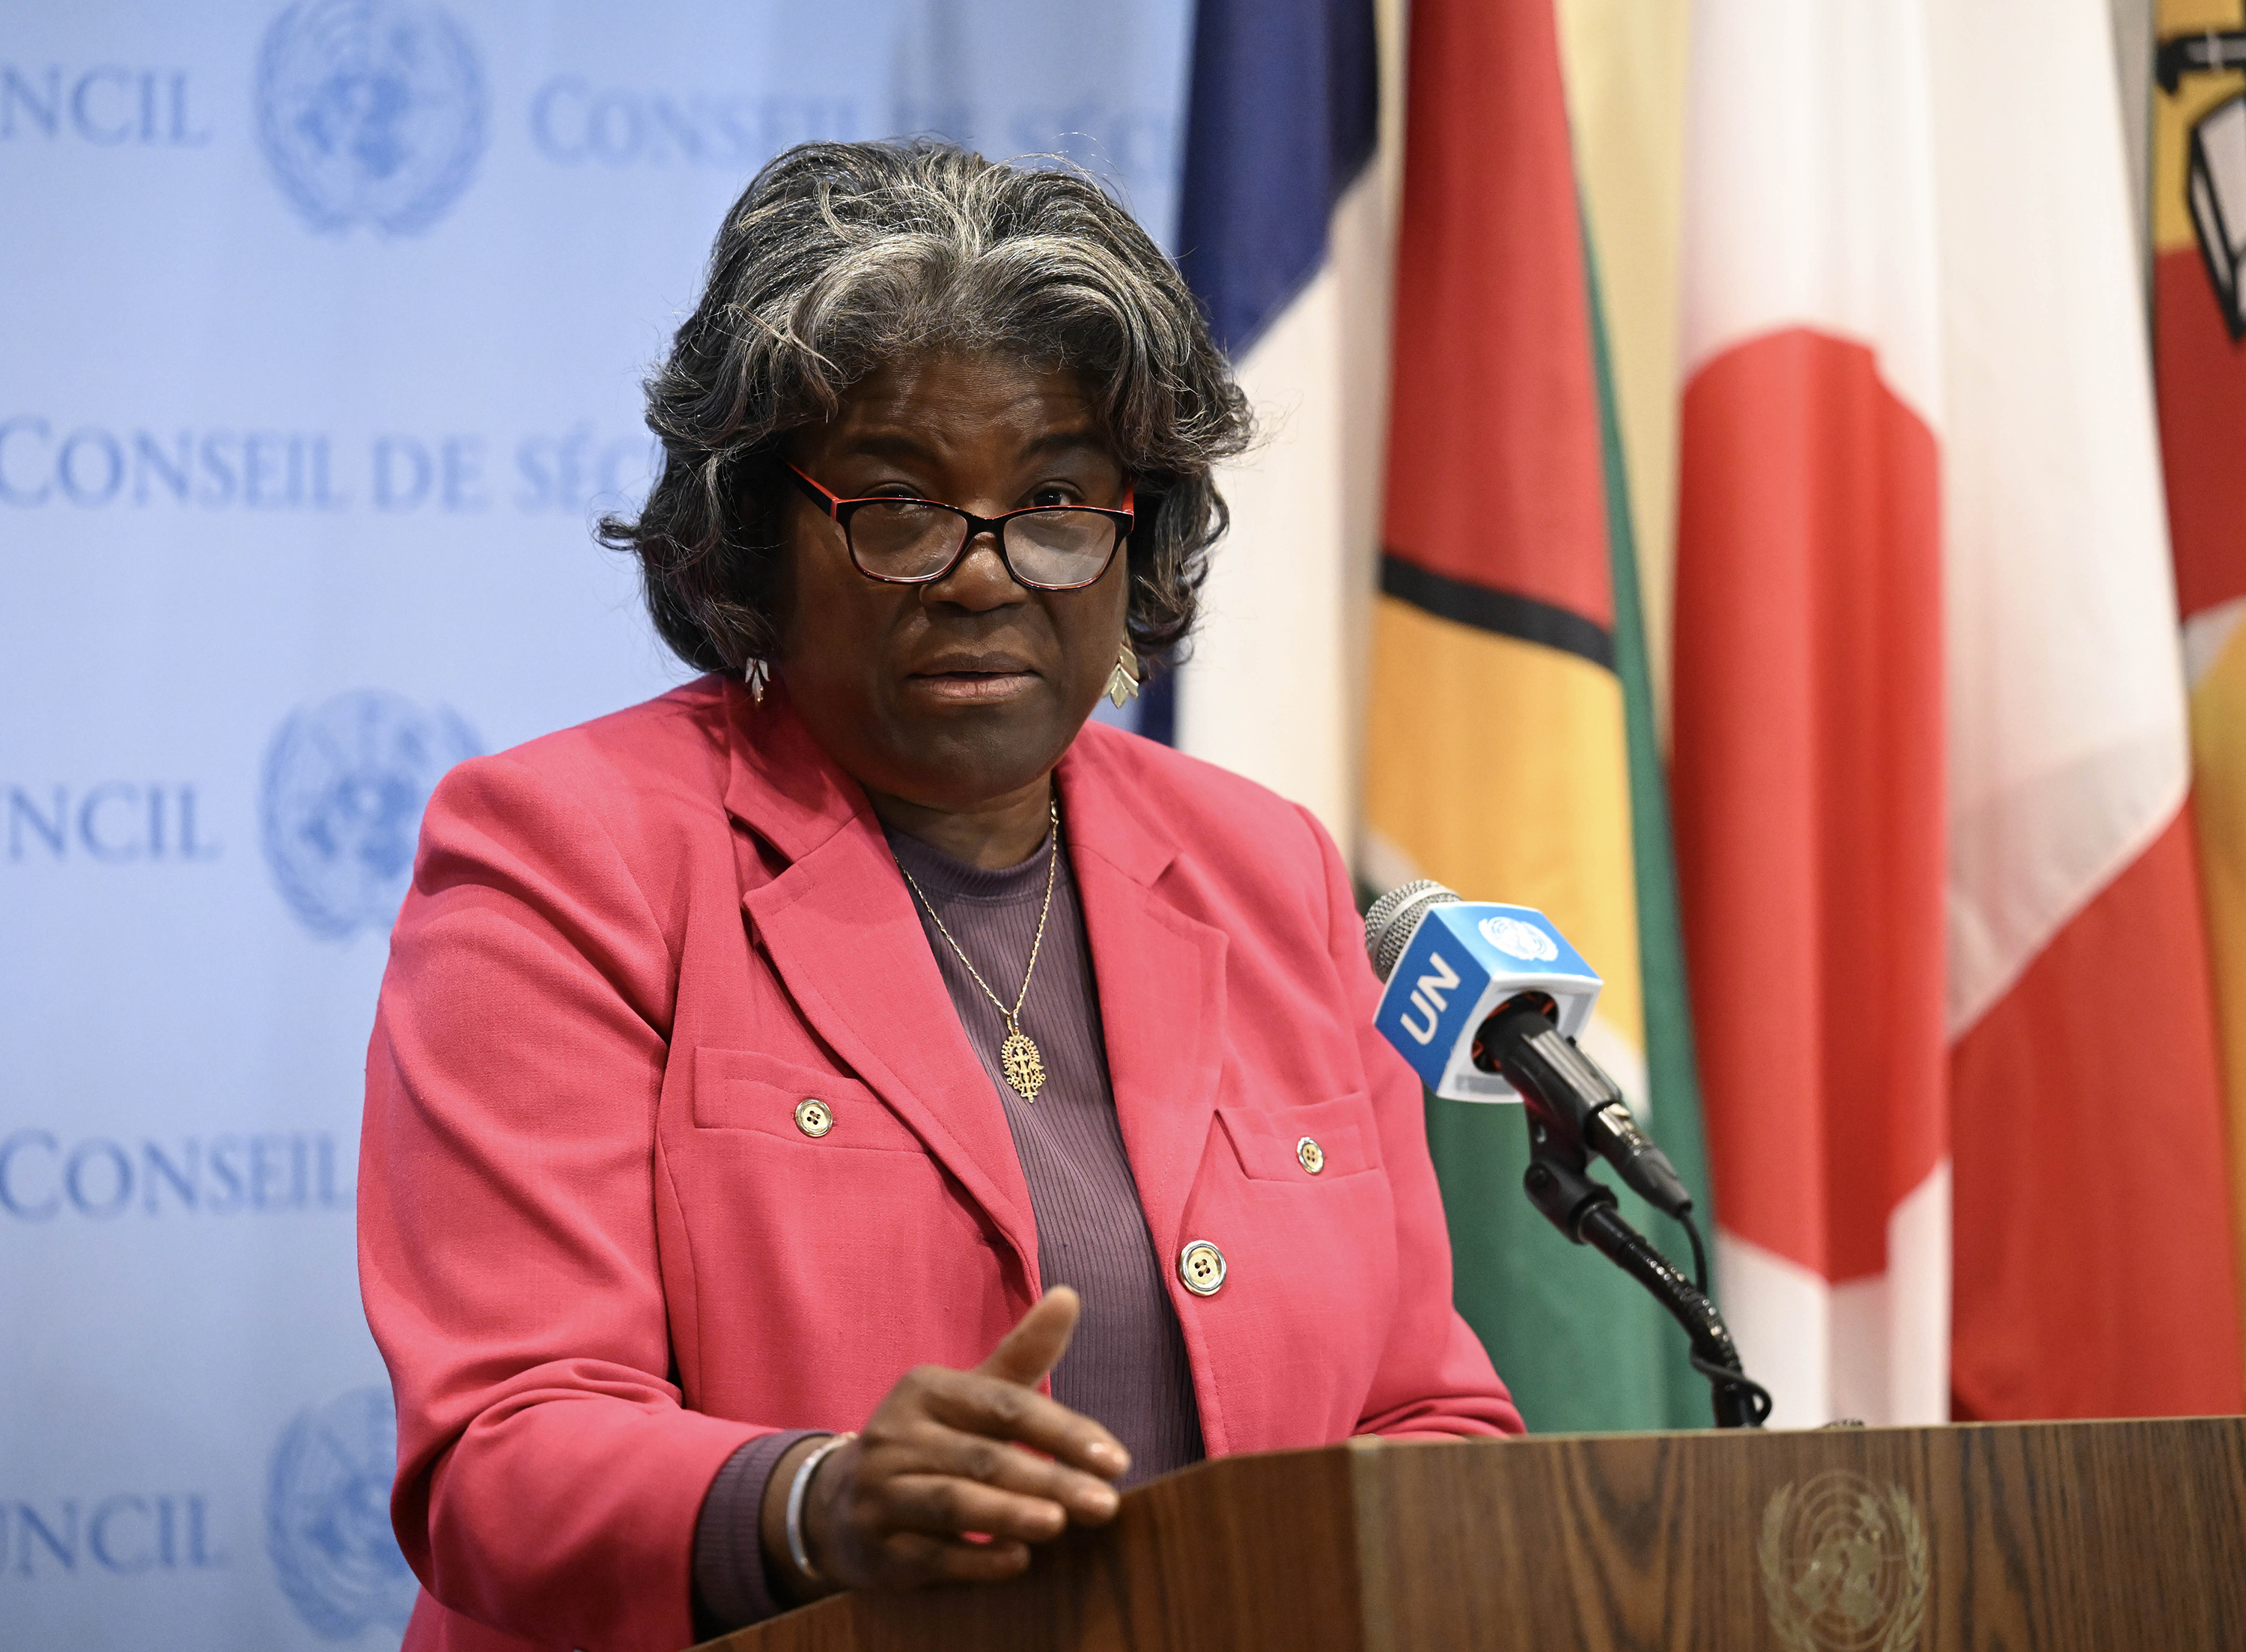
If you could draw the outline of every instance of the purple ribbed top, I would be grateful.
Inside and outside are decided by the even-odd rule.
[[[1132,1455],[1126,1486],[1200,1460],[1205,1453],[1188,1361],[1116,1118],[1089,948],[1066,853],[1063,853],[1047,927],[1019,1023],[1039,1049],[1047,1080],[1031,1104],[1005,1084],[999,1058],[1004,1022],[919,901],[914,902],[956,1013],[1003,1105],[1031,1200],[1043,1285],[1076,1288],[1085,1305],[1071,1348],[1052,1375],[1055,1399],[1107,1426]],[[960,861],[915,839],[891,832],[890,846],[991,989],[1011,1001],[1021,986],[1045,894],[1051,844],[1017,867],[990,871]],[[703,1626],[714,1633],[756,1621],[776,1610],[757,1549],[758,1515],[772,1467],[800,1433],[752,1441],[726,1463],[706,1496],[696,1536],[695,1579]]]
[[[1034,1103],[1026,1102],[1004,1081],[999,1058],[1004,1019],[937,930],[926,908],[915,902],[954,1005],[1004,1106],[1034,1209],[1042,1284],[1075,1287],[1085,1306],[1070,1349],[1052,1376],[1058,1401],[1106,1424],[1133,1457],[1126,1485],[1200,1460],[1204,1450],[1184,1343],[1123,1143],[1109,1080],[1091,957],[1072,874],[1064,853],[1042,947],[1020,1017],[1021,1029],[1038,1044],[1048,1078]],[[993,990],[1011,999],[1020,989],[1045,895],[1050,846],[1014,867],[989,871],[958,860],[911,838],[892,833],[890,845]]]

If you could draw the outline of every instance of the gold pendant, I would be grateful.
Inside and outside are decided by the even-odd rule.
[[[1010,1030],[1001,1047],[1002,1071],[1009,1084],[1026,1102],[1034,1103],[1046,1077],[1038,1045],[1013,1023],[1010,1022]]]

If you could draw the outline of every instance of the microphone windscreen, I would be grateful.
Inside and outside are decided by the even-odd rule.
[[[1461,897],[1435,880],[1420,879],[1402,885],[1380,896],[1368,910],[1365,919],[1366,947],[1375,972],[1380,982],[1386,982],[1421,917],[1433,906],[1460,903]]]
[[[1385,983],[1374,1017],[1374,1030],[1399,1052],[1436,1095],[1468,1102],[1514,1101],[1517,1094],[1504,1075],[1480,1067],[1475,1057],[1476,1034],[1485,1019],[1508,1001],[1531,993],[1551,1004],[1558,1034],[1570,1039],[1582,1032],[1601,989],[1598,976],[1542,914],[1522,906],[1467,902],[1430,880],[1393,891],[1368,917],[1368,948]]]

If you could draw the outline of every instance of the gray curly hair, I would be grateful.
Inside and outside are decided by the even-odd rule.
[[[1129,540],[1128,636],[1143,660],[1169,663],[1192,628],[1209,551],[1229,520],[1210,467],[1246,447],[1251,427],[1245,400],[1180,273],[1124,208],[1081,173],[995,164],[948,142],[805,143],[779,154],[757,174],[728,215],[714,246],[702,296],[646,388],[649,424],[664,450],[660,474],[636,519],[602,518],[601,542],[637,555],[650,615],[667,643],[696,669],[739,670],[776,655],[787,568],[781,534],[782,444],[791,431],[836,417],[851,384],[879,364],[929,350],[995,351],[1075,371],[1137,492],[1137,522]]]

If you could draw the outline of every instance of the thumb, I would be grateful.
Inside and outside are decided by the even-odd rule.
[[[1080,1299],[1072,1288],[1055,1287],[1025,1313],[976,1370],[980,1373],[1022,1386],[1036,1387],[1059,1360],[1068,1347],[1081,1311]]]

